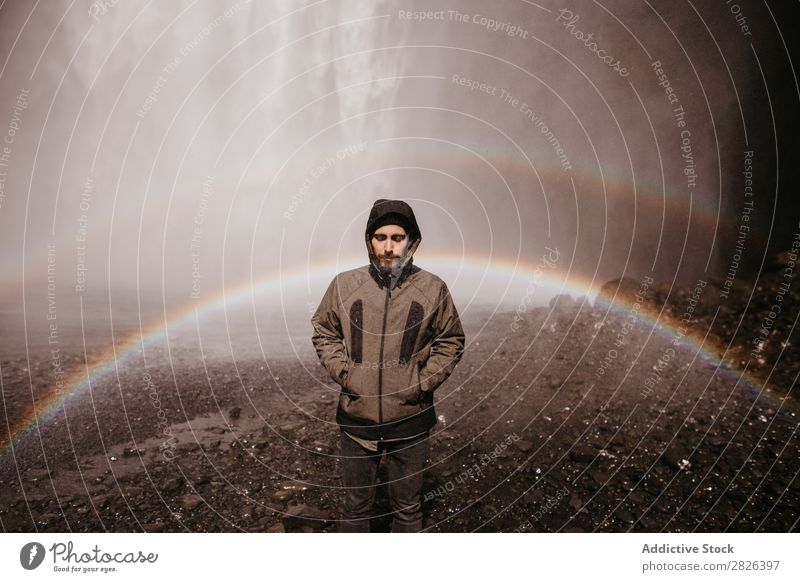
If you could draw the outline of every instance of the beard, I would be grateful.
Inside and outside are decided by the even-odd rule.
[[[380,272],[386,276],[398,277],[400,270],[400,266],[402,261],[402,257],[396,256],[389,257],[381,256],[378,260]]]

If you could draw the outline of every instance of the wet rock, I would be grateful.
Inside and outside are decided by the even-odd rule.
[[[615,511],[615,515],[618,519],[624,523],[628,524],[632,524],[636,521],[634,515],[629,511],[623,508],[620,508]]]
[[[585,488],[591,491],[595,491],[599,490],[602,486],[602,484],[597,482],[594,478],[590,478],[586,481]]]
[[[298,420],[289,421],[284,423],[280,425],[279,430],[285,432],[293,432],[297,431],[306,426],[306,421]]]
[[[240,514],[242,520],[246,520],[251,518],[251,517],[255,516],[258,506],[254,504],[249,504],[241,509]]]
[[[633,503],[637,505],[643,505],[646,499],[643,493],[637,490],[638,491],[633,491],[629,494],[628,499]]]
[[[737,484],[732,484],[725,492],[725,496],[738,502],[743,502],[747,500],[747,496]]]
[[[332,446],[327,443],[317,440],[312,443],[311,448],[314,451],[321,454],[328,455],[333,454],[334,450]]]
[[[629,467],[623,470],[627,475],[630,481],[636,483],[642,480],[645,474],[644,470],[636,467]]]
[[[200,506],[203,502],[203,498],[198,495],[191,494],[182,497],[180,501],[181,508],[186,511],[190,511]]]
[[[520,439],[514,443],[515,447],[522,452],[526,452],[530,451],[533,447],[533,443],[524,439]]]
[[[570,506],[577,511],[581,510],[584,504],[580,497],[574,493],[570,496],[569,503]]]
[[[180,477],[176,477],[168,480],[164,483],[161,489],[164,493],[169,494],[174,494],[178,492],[184,484],[184,480]]]
[[[655,519],[646,514],[639,519],[638,523],[638,527],[645,531],[655,531],[659,529],[658,525]]]
[[[294,491],[288,490],[280,490],[275,492],[271,495],[271,499],[275,501],[282,502],[286,501],[290,499],[294,496]]]
[[[602,486],[605,485],[610,478],[610,474],[604,471],[597,469],[591,469],[588,474],[595,482]]]
[[[308,490],[308,485],[295,481],[284,481],[279,486],[281,490],[296,492],[304,491]]]
[[[44,513],[39,517],[38,523],[49,524],[59,521],[60,516],[52,513]]]
[[[282,520],[283,525],[287,532],[295,531],[312,530],[319,530],[324,528],[330,521],[330,517],[317,508],[310,505],[302,504],[296,504],[288,507],[285,515]]]
[[[111,497],[110,495],[97,495],[92,498],[92,502],[96,508],[106,508],[109,504]]]
[[[592,449],[586,448],[577,448],[577,447],[570,451],[569,455],[570,459],[578,463],[585,464],[591,463],[597,457],[597,452]]]
[[[122,494],[126,497],[131,498],[140,496],[144,492],[143,488],[136,486],[127,486],[122,489]]]
[[[673,510],[669,503],[661,501],[651,506],[651,511],[655,511],[659,513],[670,515]]]
[[[767,491],[772,495],[778,497],[782,495],[785,491],[785,487],[778,484],[774,482],[769,482],[766,486]]]
[[[688,451],[684,448],[676,443],[672,443],[662,455],[661,460],[670,467],[677,470],[687,470],[692,466],[688,459]]]
[[[34,469],[27,472],[26,476],[29,481],[38,482],[38,481],[47,480],[54,475],[49,471],[45,469]]]

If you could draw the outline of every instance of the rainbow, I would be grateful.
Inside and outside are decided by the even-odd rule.
[[[528,160],[510,157],[507,153],[487,152],[481,144],[474,144],[474,151],[479,152],[485,163],[489,163],[505,177],[508,169],[525,180],[529,180],[531,172],[536,172],[538,184],[566,181],[572,176],[579,192],[586,190],[591,192],[604,191],[606,198],[604,205],[612,207],[618,199],[633,200],[647,208],[646,216],[661,216],[663,220],[680,220],[687,230],[694,224],[703,228],[718,230],[727,226],[721,217],[719,203],[709,199],[696,198],[691,205],[675,192],[670,192],[654,184],[644,184],[641,178],[635,188],[630,183],[630,178],[623,175],[601,178],[594,173],[576,170],[566,173],[559,168],[532,166]],[[442,147],[432,152],[426,151],[432,149],[428,142],[439,142],[429,138],[416,140],[413,149],[408,143],[410,138],[393,138],[402,145],[393,144],[396,156],[387,159],[394,167],[413,163],[416,159],[420,169],[435,169],[453,164],[475,164],[479,157],[459,151],[445,151]],[[0,268],[0,298],[15,294],[22,284],[22,269],[7,260]],[[46,251],[27,257],[26,266],[27,273],[42,273],[46,272],[47,256]],[[65,232],[51,242],[58,248],[70,248],[75,234]],[[110,226],[97,226],[93,234],[99,241],[107,237]],[[552,186],[544,189],[543,200],[554,190]],[[402,151],[402,164],[396,159],[398,151]],[[438,167],[431,164],[432,158],[438,159]],[[691,224],[686,218],[691,209]],[[520,194],[519,185],[515,193]]]
[[[0,466],[4,466],[17,450],[25,446],[37,436],[41,440],[43,430],[55,419],[67,414],[68,409],[92,391],[93,387],[107,379],[141,355],[147,347],[171,332],[197,322],[205,314],[245,305],[249,299],[255,309],[257,296],[279,294],[283,305],[284,292],[293,286],[310,285],[312,280],[327,284],[336,272],[364,264],[364,260],[348,259],[319,265],[268,274],[257,280],[246,280],[200,303],[190,303],[174,311],[171,315],[153,322],[139,333],[135,333],[97,355],[94,362],[72,372],[64,382],[61,391],[53,388],[28,411],[12,424],[8,423],[8,437],[0,441]],[[440,254],[417,257],[416,264],[443,276],[451,290],[458,290],[462,276],[504,279],[508,281],[507,289],[513,283],[533,281],[548,291],[550,296],[558,294],[584,295],[591,299],[597,297],[600,289],[594,280],[574,275],[568,276],[562,271],[540,269],[531,263],[499,258]],[[735,376],[739,383],[747,383],[761,394],[765,392],[752,377],[721,366],[718,350],[708,344],[698,335],[683,335],[682,343],[688,345],[703,358],[716,364],[721,372]],[[655,314],[642,310],[638,318],[639,323],[647,325],[657,333],[670,338],[675,337],[676,327]],[[623,315],[630,311],[630,306],[620,305],[618,299],[608,309]]]

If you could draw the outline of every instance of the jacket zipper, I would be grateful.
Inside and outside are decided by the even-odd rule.
[[[391,296],[391,290],[388,284],[385,301],[380,348],[380,363],[378,381],[379,422],[379,440],[383,440],[383,436],[382,427],[383,423],[382,404],[382,373],[383,369],[384,347],[388,310],[389,300]]]

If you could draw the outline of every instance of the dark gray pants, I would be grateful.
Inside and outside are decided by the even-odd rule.
[[[340,452],[343,469],[343,481],[345,489],[345,499],[339,531],[345,533],[369,532],[371,515],[376,493],[377,472],[382,453],[386,452],[386,465],[390,503],[393,511],[392,532],[397,533],[419,532],[422,528],[421,502],[423,481],[423,471],[429,448],[429,434],[408,440],[378,444],[378,452],[367,450],[341,430],[341,447]]]

